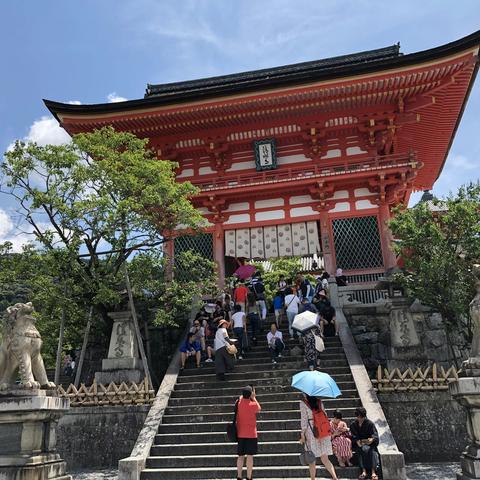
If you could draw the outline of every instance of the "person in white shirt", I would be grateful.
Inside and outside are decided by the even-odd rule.
[[[218,380],[225,380],[225,373],[233,369],[234,363],[234,356],[229,354],[226,349],[226,344],[233,344],[228,335],[227,328],[226,328],[230,323],[224,319],[220,319],[215,336],[214,344],[215,356],[215,369]]]
[[[233,327],[234,334],[238,341],[237,343],[237,347],[239,355],[238,358],[239,360],[243,359],[243,339],[245,334],[246,336],[247,328],[246,317],[245,313],[241,310],[241,306],[237,304],[234,307],[234,314],[232,315]]]
[[[277,329],[276,322],[272,322],[271,325],[270,331],[267,335],[267,341],[271,354],[273,364],[277,363],[276,358],[281,357],[285,346],[283,342],[283,336],[281,331]]]
[[[294,295],[291,288],[287,288],[285,292],[286,293],[285,298],[285,305],[286,313],[289,325],[289,330],[290,336],[294,336],[294,332],[292,326],[295,317],[298,313],[298,309],[300,304],[300,300],[298,296]]]

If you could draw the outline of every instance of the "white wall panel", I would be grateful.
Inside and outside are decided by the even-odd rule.
[[[315,200],[309,195],[301,195],[297,196],[294,196],[290,197],[289,202],[290,205],[294,205],[308,203],[312,202]]]
[[[230,215],[229,219],[225,222],[223,223],[227,225],[230,224],[243,223],[250,222],[250,214],[236,214],[234,215]]]
[[[271,210],[273,211],[257,212],[255,214],[255,220],[258,221],[281,219],[285,218],[285,212],[282,210]]]
[[[305,207],[300,207],[292,208],[290,211],[290,216],[294,218],[298,217],[305,216],[313,215],[317,213],[311,206],[303,206]]]
[[[266,258],[278,257],[279,253],[278,252],[277,226],[270,226],[268,227],[264,227],[264,238],[265,254]]]
[[[234,203],[230,204],[228,208],[224,211],[227,212],[232,212],[236,211],[249,210],[249,203],[247,202],[241,202],[239,203]]]
[[[293,253],[295,256],[304,255],[308,254],[308,243],[306,227],[305,223],[293,223],[292,226],[292,235]]]
[[[365,199],[363,200],[359,200],[355,202],[355,208],[358,210],[366,209],[377,208],[377,205],[374,204],[369,201],[371,200]]]
[[[236,171],[250,169],[255,169],[255,162],[253,161],[250,161],[246,162],[238,162],[234,163],[229,169],[225,170],[229,172],[232,171]]]
[[[192,169],[185,169],[181,171],[182,172],[175,177],[177,178],[181,178],[190,177],[194,175],[194,170]]]
[[[251,228],[250,231],[251,253],[251,258],[264,258],[265,254],[263,228],[259,227],[257,228]]]
[[[309,161],[311,160],[304,156],[306,155],[301,154],[297,154],[295,155],[291,155],[278,157],[277,160],[277,164],[280,165],[284,165],[298,163]]]
[[[283,206],[285,202],[283,198],[274,198],[272,199],[260,200],[255,202],[255,208],[267,208],[274,207]]]
[[[345,212],[350,210],[350,206],[349,202],[337,202],[334,208],[329,210],[330,213],[339,212]]]
[[[278,236],[278,246],[279,256],[293,256],[292,237],[292,227],[289,223],[284,225],[277,226]]]
[[[314,254],[321,251],[319,237],[318,226],[316,221],[312,221],[306,223],[308,239],[308,246],[310,254]]]
[[[356,188],[354,191],[354,196],[356,197],[367,196],[371,196],[375,195],[375,193],[370,191],[368,188]]]
[[[236,235],[235,230],[229,230],[225,231],[225,255],[228,256],[235,257],[236,253]]]
[[[216,172],[209,166],[205,166],[200,168],[199,169],[199,174],[202,175],[213,174]]]
[[[250,240],[250,229],[236,229],[236,257],[244,257],[249,258],[251,257]]]

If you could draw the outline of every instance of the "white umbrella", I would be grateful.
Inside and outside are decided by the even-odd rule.
[[[292,328],[300,332],[304,332],[317,325],[317,314],[310,311],[305,311],[296,315],[292,324]]]

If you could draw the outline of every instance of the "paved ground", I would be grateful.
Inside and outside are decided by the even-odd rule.
[[[459,464],[411,464],[407,465],[407,474],[409,480],[456,480],[456,474],[459,470]],[[92,471],[76,472],[72,473],[74,480],[117,480],[117,470],[99,470],[97,471]]]

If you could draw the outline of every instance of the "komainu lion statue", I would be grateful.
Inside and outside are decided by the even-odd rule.
[[[13,388],[27,388],[31,389],[43,387],[48,388],[55,388],[55,384],[48,380],[41,353],[42,339],[34,324],[35,320],[32,315],[34,308],[31,302],[25,304],[19,303],[7,308],[2,341],[0,348],[0,390],[5,390]],[[20,385],[15,385],[17,368],[19,373]]]

